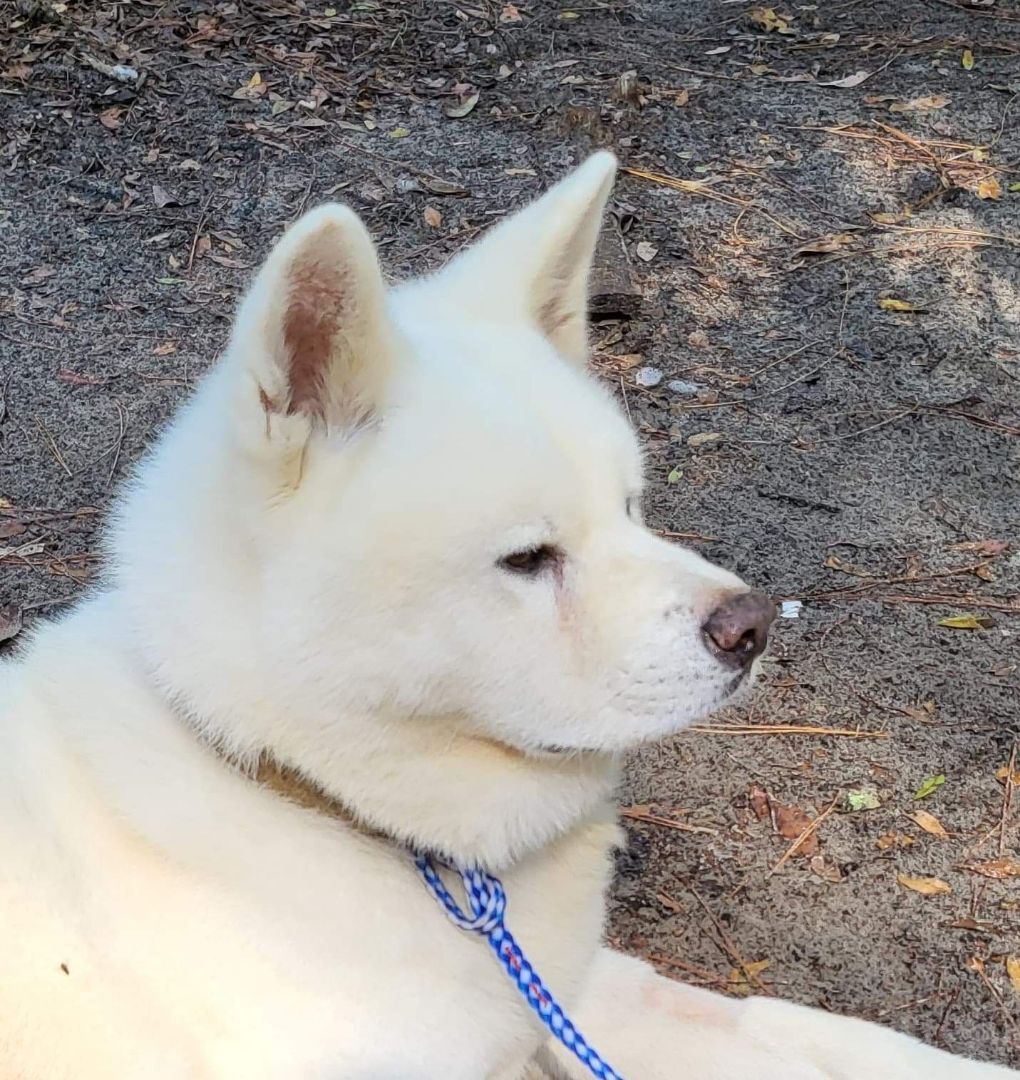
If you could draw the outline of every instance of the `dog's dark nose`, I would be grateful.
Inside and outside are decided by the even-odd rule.
[[[734,668],[746,668],[766,648],[768,631],[776,615],[775,605],[769,597],[758,589],[730,596],[710,614],[703,627],[703,632],[709,648],[721,661]]]

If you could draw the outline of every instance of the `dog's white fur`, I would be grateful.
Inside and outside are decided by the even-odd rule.
[[[675,983],[600,945],[612,847],[620,840],[611,805],[619,751],[679,728],[728,699],[734,676],[704,646],[699,628],[718,601],[744,586],[734,576],[650,534],[639,521],[640,461],[634,437],[606,394],[585,376],[585,281],[615,162],[601,153],[434,278],[387,291],[368,234],[351,210],[329,205],[310,212],[278,243],[242,306],[227,354],[138,471],[111,528],[108,584],[2,668],[0,748],[0,1075],[11,1080],[505,1078],[586,1075],[576,1061],[552,1046],[482,940],[454,929],[418,880],[407,846],[495,869],[508,887],[510,926],[591,1042],[631,1080],[783,1080],[1007,1077],[1010,1071],[954,1058],[885,1029],[767,999],[733,1001]],[[298,806],[251,779],[250,766],[266,753],[348,807],[361,826]],[[505,555],[547,544],[561,553],[531,578],[499,565]]]

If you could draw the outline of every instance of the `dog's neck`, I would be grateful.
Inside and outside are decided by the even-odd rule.
[[[143,668],[146,680],[195,739],[215,749],[225,768],[236,768],[261,784],[275,797],[288,799],[329,816],[342,818],[411,850],[437,853],[462,865],[479,864],[495,872],[542,848],[587,820],[605,817],[621,773],[617,756],[587,753],[533,757],[495,741],[465,733],[463,718],[348,714],[317,723],[279,716],[263,701],[247,700],[240,685],[237,705],[245,714],[222,719],[215,708],[202,708],[136,653],[136,666]]]
[[[533,759],[500,744],[456,733],[452,726],[437,720],[390,721],[347,719],[343,753],[323,752],[310,748],[264,748],[252,776],[276,796],[357,825],[361,830],[385,837],[411,850],[435,852],[462,865],[480,864],[496,872],[541,848],[588,819],[605,814],[619,776],[617,759],[598,755]]]
[[[262,753],[255,767],[243,770],[252,781],[276,797],[334,820],[341,821],[373,839],[389,842],[417,851],[436,852],[463,865],[478,863],[496,869],[512,862],[536,847],[540,847],[605,806],[611,793],[615,770],[607,769],[605,775],[593,775],[590,794],[596,796],[591,803],[570,807],[562,803],[564,791],[554,783],[538,805],[547,811],[528,821],[518,813],[513,814],[514,833],[508,833],[499,816],[492,814],[457,822],[454,828],[425,828],[420,819],[410,823],[393,819],[387,828],[376,814],[372,820],[340,798],[328,793],[319,783],[292,767],[283,764],[269,753]],[[566,812],[561,819],[548,820],[548,812],[552,808]],[[471,836],[472,824],[486,831],[484,838]],[[514,751],[496,746],[500,755],[516,756]],[[236,765],[217,750],[226,764]],[[607,779],[610,786],[602,788]]]

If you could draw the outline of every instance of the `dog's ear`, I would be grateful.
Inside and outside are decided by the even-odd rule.
[[[260,404],[268,416],[323,422],[329,429],[352,427],[364,421],[378,405],[391,370],[394,351],[394,332],[386,308],[386,288],[372,241],[358,216],[346,206],[328,203],[307,213],[283,235],[267,258],[241,308],[235,328],[234,349],[242,355],[255,377]]]
[[[466,292],[477,309],[501,318],[521,316],[530,319],[565,357],[583,363],[587,360],[587,294],[588,278],[605,207],[615,176],[617,162],[611,153],[604,151],[595,154],[531,205],[501,223],[479,243],[457,258],[445,273],[463,297]]]

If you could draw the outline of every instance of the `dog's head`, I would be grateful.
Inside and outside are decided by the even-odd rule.
[[[121,575],[144,607],[160,609],[143,630],[166,679],[200,713],[242,695],[272,708],[317,739],[340,716],[354,712],[426,724],[436,717],[528,753],[620,749],[661,736],[724,704],[750,674],[772,617],[771,605],[730,573],[658,537],[643,525],[641,459],[635,436],[611,397],[586,371],[586,281],[616,162],[605,152],[594,157],[534,204],[502,224],[436,276],[388,290],[366,229],[350,209],[330,204],[309,212],[277,243],[240,309],[227,355],[154,457],[126,505],[115,546]],[[194,523],[186,540],[166,524],[166,508]],[[212,689],[217,669],[234,689]]]

